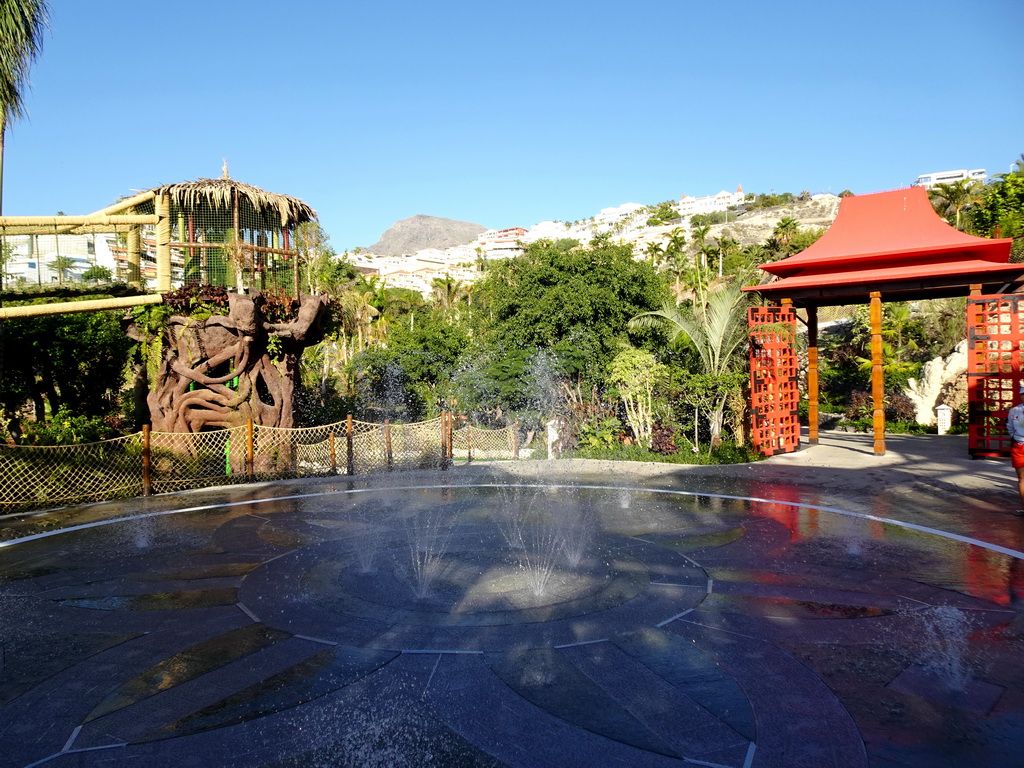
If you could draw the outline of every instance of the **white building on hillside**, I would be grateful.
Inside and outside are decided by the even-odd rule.
[[[626,203],[620,206],[601,209],[600,213],[594,217],[595,229],[600,230],[606,230],[614,227],[619,223],[628,221],[638,213],[646,210],[649,206],[633,203]]]
[[[513,227],[500,230],[490,230],[481,234],[470,246],[486,259],[501,259],[514,257],[524,253],[520,243],[527,234],[527,230],[521,227]]]
[[[542,239],[555,240],[568,237],[570,230],[570,225],[564,222],[558,221],[546,220],[538,223],[532,226],[525,236],[522,237],[523,241],[530,243]]]
[[[115,262],[106,237],[90,234],[86,235],[11,235],[4,238],[7,247],[12,249],[12,257],[3,267],[5,284],[16,283],[31,285],[45,285],[61,282],[61,276],[56,268],[57,257],[71,259],[63,277],[66,281],[80,280],[82,275],[92,266],[103,266],[115,274]]]
[[[682,217],[727,210],[731,206],[738,205],[743,202],[744,196],[742,186],[738,185],[735,192],[731,194],[723,190],[715,195],[697,198],[684,194],[681,198],[679,204],[679,212]]]
[[[926,188],[930,188],[941,183],[949,184],[958,181],[972,179],[984,184],[987,178],[985,169],[975,169],[971,170],[954,170],[937,172],[921,175],[917,179],[912,186],[922,186]]]

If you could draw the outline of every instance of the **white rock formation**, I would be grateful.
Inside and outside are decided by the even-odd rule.
[[[915,403],[917,421],[922,424],[934,424],[936,420],[935,408],[939,403],[940,396],[958,379],[966,375],[967,367],[967,340],[959,343],[952,353],[944,358],[934,358],[923,365],[920,380],[910,379],[904,393]],[[955,407],[957,403],[949,403]]]

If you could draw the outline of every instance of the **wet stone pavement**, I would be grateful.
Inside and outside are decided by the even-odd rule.
[[[685,766],[1010,766],[1024,761],[1024,633],[1019,520],[1007,514],[1004,466],[924,456],[909,472],[907,457],[845,457],[840,440],[820,450],[816,475],[805,456],[741,467],[694,470],[568,462],[458,467],[446,473],[410,473],[236,487],[90,507],[50,517],[87,527],[45,530],[47,516],[6,522],[24,538],[0,543],[0,766]],[[982,480],[957,480],[957,470]]]

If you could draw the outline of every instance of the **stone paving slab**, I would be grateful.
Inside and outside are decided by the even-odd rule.
[[[54,513],[48,523],[101,523],[135,513],[203,509],[109,524],[3,547],[1,537],[43,526],[46,516],[0,524],[0,766],[99,766],[510,765],[928,766],[1011,765],[1024,747],[1023,521],[1008,514],[1016,505],[1012,471],[1003,462],[970,462],[962,439],[892,438],[886,456],[872,456],[869,438],[825,434],[820,445],[751,465],[688,468],[596,462],[526,462],[456,467],[454,471],[238,486]],[[238,635],[260,622],[269,632],[261,642]],[[960,683],[951,682],[949,661],[958,661]]]

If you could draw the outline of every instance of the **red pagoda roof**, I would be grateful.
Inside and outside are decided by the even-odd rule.
[[[935,213],[923,186],[906,189],[843,198],[835,221],[822,237],[803,252],[777,262],[759,265],[761,269],[780,277],[776,281],[744,289],[782,298],[804,299],[817,304],[865,299],[870,291],[905,294],[902,298],[965,294],[968,285],[1005,284],[1024,279],[1024,264],[1008,264],[1012,239],[987,239],[964,234],[951,226]]]

